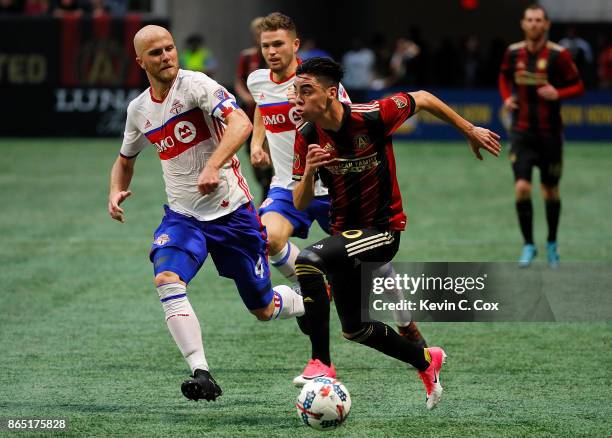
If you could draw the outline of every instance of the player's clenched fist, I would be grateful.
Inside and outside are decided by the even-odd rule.
[[[252,147],[250,156],[252,165],[257,167],[262,166],[267,166],[271,165],[270,155],[261,147]]]
[[[124,210],[119,205],[133,193],[130,191],[121,191],[113,193],[109,196],[108,211],[112,219],[114,219],[120,222],[125,222],[124,214]]]
[[[316,144],[310,144],[308,147],[308,151],[306,157],[306,161],[304,174],[307,175],[313,174],[319,167],[324,166],[335,160],[331,159],[331,155],[323,149],[320,145]]]
[[[209,194],[215,191],[219,185],[220,181],[219,176],[219,169],[214,168],[210,165],[206,165],[200,174],[197,183],[199,192],[203,195]]]

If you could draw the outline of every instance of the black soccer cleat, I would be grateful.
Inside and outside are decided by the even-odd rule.
[[[183,395],[188,399],[196,401],[203,399],[210,401],[215,401],[217,397],[222,396],[222,390],[207,370],[196,369],[191,379],[187,380],[181,384],[181,388]]]

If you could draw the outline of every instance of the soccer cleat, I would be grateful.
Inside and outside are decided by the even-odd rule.
[[[427,344],[425,339],[420,332],[415,322],[411,321],[408,326],[398,326],[398,331],[400,335],[409,341],[415,346],[421,348],[427,348]]]
[[[222,396],[222,391],[220,387],[211,375],[209,371],[198,369],[196,369],[191,379],[185,381],[181,386],[182,393],[188,399],[196,401],[203,399],[210,401],[215,401],[217,397]]]
[[[302,373],[293,379],[293,384],[297,387],[302,387],[309,381],[314,379],[318,377],[323,377],[336,378],[336,371],[334,365],[327,366],[318,359],[310,359],[307,365]]]
[[[551,268],[558,268],[560,263],[560,257],[558,251],[557,243],[555,242],[548,242],[547,245],[547,257],[548,263]]]
[[[524,268],[530,266],[537,254],[537,249],[534,244],[525,244],[523,247],[521,256],[520,256],[518,264],[520,268]]]
[[[445,361],[446,357],[444,350],[438,347],[431,347],[427,349],[431,358],[429,367],[424,371],[419,371],[418,373],[425,387],[427,395],[426,400],[426,405],[427,409],[433,409],[440,401],[443,390],[442,386],[441,386],[439,373],[442,365]]]

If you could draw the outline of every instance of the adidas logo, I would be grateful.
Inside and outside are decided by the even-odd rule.
[[[150,128],[152,126],[151,122],[147,119],[145,125],[144,124],[144,129]]]

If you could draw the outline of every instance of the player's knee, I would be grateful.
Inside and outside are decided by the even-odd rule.
[[[348,330],[344,329],[342,333],[344,338],[350,341],[359,343],[363,343],[371,334],[372,330],[369,325],[364,325],[361,329],[357,330],[353,329]]]
[[[543,196],[545,200],[555,200],[559,199],[559,187],[557,186],[552,186],[542,185],[541,188]]]
[[[268,229],[268,234],[267,238],[268,242],[270,255],[275,255],[282,251],[287,242],[286,238],[283,236]]]
[[[516,197],[519,199],[525,199],[530,197],[531,196],[531,192],[532,186],[530,182],[526,180],[518,180],[515,184],[515,189]]]
[[[342,334],[344,338],[351,341],[357,336],[358,332],[352,333],[348,333],[343,331]]]
[[[159,273],[155,276],[155,280],[154,280],[156,287],[158,287],[164,284],[174,283],[181,282],[180,278],[176,273],[169,271],[164,271]]]
[[[264,308],[254,309],[249,311],[260,321],[268,321],[272,318],[274,310],[274,305],[271,301],[270,305]]]
[[[350,326],[343,326],[343,335],[347,340],[366,345],[371,346],[373,340],[381,337],[382,336],[387,336],[387,332],[390,328],[383,323],[378,321],[372,321],[367,323],[363,322],[359,323],[351,323]]]
[[[300,266],[307,267],[312,267],[319,271],[322,271],[324,267],[324,261],[321,256],[316,253],[308,248],[306,248],[301,251],[296,259],[296,267]]]

